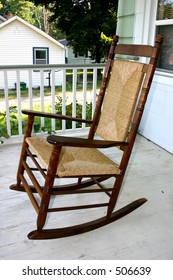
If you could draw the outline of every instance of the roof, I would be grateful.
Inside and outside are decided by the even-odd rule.
[[[68,44],[68,43],[67,39],[60,39],[59,42],[65,46],[69,45]]]
[[[6,26],[15,21],[18,21],[30,28],[34,31],[37,32],[37,33],[51,41],[58,46],[64,49],[64,45],[59,42],[43,31],[29,23],[21,18],[17,16],[15,16],[11,18],[0,24],[0,29]]]

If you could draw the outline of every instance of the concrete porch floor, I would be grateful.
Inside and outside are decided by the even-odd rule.
[[[88,260],[137,260],[149,259],[156,260],[173,259],[173,222],[172,218],[173,212],[173,155],[139,135],[138,134],[137,139],[129,165],[121,194],[119,199],[124,205],[140,197],[145,197],[149,200],[138,209],[114,223],[91,232],[71,237],[59,239],[36,241],[27,239],[27,234],[36,228],[36,216],[26,194],[9,190],[9,186],[15,182],[16,173],[21,146],[21,143],[0,145],[0,215],[1,219],[0,228],[0,259],[3,260],[47,260],[55,259],[64,260],[75,260],[79,259]]]

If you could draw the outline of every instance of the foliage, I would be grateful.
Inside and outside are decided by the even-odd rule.
[[[0,113],[0,143],[1,145],[4,141],[3,142],[3,138],[7,138],[5,139],[9,138],[9,136],[7,132],[6,123],[6,114],[1,112]]]
[[[73,47],[76,54],[81,53],[85,54],[88,50],[91,54],[91,58],[98,62],[108,53],[109,41],[105,38],[114,36],[116,29],[117,14],[116,13],[118,4],[118,0],[111,0],[107,1],[101,0],[79,0],[81,1],[73,0],[56,0],[58,1],[50,0],[33,0],[29,1],[23,0],[15,1],[17,0],[0,0],[0,14],[6,16],[11,16],[16,15],[44,31],[51,36],[58,40],[66,36],[70,44]]]
[[[41,5],[35,6],[33,2],[32,1],[20,0],[19,1],[13,0],[1,0],[0,3],[0,15],[2,15],[8,18],[9,17],[16,15],[22,18],[45,32],[56,39],[60,39],[62,35],[60,31],[55,28],[54,23],[50,23],[48,20],[51,14],[51,12],[43,6]]]
[[[34,24],[35,20],[32,17],[33,13],[32,12],[34,9],[34,5],[32,2],[28,1],[24,1],[20,0],[21,1],[9,0],[2,0],[1,3],[2,6],[0,10],[0,13],[5,16],[11,14],[11,16],[14,15],[16,15],[24,19],[32,24]]]
[[[108,51],[112,42],[112,37],[107,37],[102,31],[100,38],[100,40],[102,44],[102,54],[103,58],[107,59],[105,58],[107,58]]]
[[[57,96],[58,102],[56,102],[55,107],[56,113],[61,115],[62,113],[62,98]],[[86,118],[87,120],[91,120],[92,114],[92,103],[86,103]],[[76,102],[76,117],[78,118],[82,118],[82,104]],[[67,105],[66,106],[66,115],[68,116],[72,116],[73,104],[71,103]],[[66,129],[68,129],[72,128],[72,121],[66,121]],[[57,123],[59,128],[57,129],[62,129],[62,120],[58,120],[58,122]],[[82,127],[81,126],[81,123],[77,123],[76,126],[78,128]]]
[[[0,112],[0,144],[2,144],[4,142],[3,139],[4,138],[8,139],[9,137],[7,130],[7,129],[6,112]],[[16,128],[17,118],[15,113],[17,112],[16,109],[16,107],[10,107],[9,110],[10,118],[10,122],[12,129],[12,133],[15,132]]]
[[[51,125],[51,120],[49,119],[45,119],[45,125],[46,126],[42,127],[41,126],[40,116],[39,118],[38,116],[34,124],[34,132],[42,132],[40,131],[46,132],[49,134],[55,133],[56,132],[52,130]],[[57,101],[55,105],[55,113],[61,115],[62,115],[62,97],[58,96],[57,99]],[[91,120],[92,114],[92,103],[86,103],[86,118],[87,120]],[[76,118],[82,118],[82,104],[76,102]],[[66,113],[66,115],[70,117],[72,116],[73,105],[74,104],[70,103],[68,104],[67,104],[65,109]],[[57,119],[56,121],[55,128],[57,130],[61,130],[62,128],[62,121],[61,119]],[[71,129],[72,127],[72,121],[66,121],[66,129]],[[76,127],[79,128],[81,127],[81,123],[76,123]]]
[[[118,0],[111,0],[107,1],[101,0],[79,0],[81,1],[73,0],[56,0],[58,1],[50,0],[31,0],[37,5],[45,5],[51,12],[50,21],[55,23],[55,24],[61,31],[65,33],[70,45],[71,45],[76,53],[80,52],[86,53],[86,51],[90,51],[92,59],[99,63],[105,54],[105,47],[106,45],[103,37],[101,38],[102,33],[107,37],[112,37],[116,31],[117,12]]]
[[[158,3],[157,18],[158,20],[167,19],[172,19],[173,17],[173,4],[172,0],[171,1],[167,0],[160,0]]]
[[[45,132],[49,134],[56,133],[56,132],[52,130],[51,125],[51,120],[49,119],[45,119],[45,124],[43,128],[41,125],[41,120],[40,116],[35,118],[34,127],[34,132],[36,133],[41,132]],[[9,108],[10,117],[11,135],[18,135],[18,111],[16,106],[13,106]],[[7,132],[6,112],[0,112],[0,144],[4,143],[3,138],[9,138],[9,136]],[[55,109],[57,114],[62,114],[62,99],[61,97],[57,97],[57,101],[55,105]],[[92,103],[87,103],[86,106],[86,119],[90,121],[92,114]],[[76,117],[78,118],[82,118],[82,106],[81,104],[77,102],[76,105]],[[67,105],[66,106],[66,115],[71,116],[72,116],[72,112],[73,104],[71,103]],[[62,128],[62,120],[56,120],[56,130],[61,130]],[[23,116],[22,123],[22,127],[24,133],[26,126],[27,116]],[[72,122],[70,121],[66,121],[66,129],[71,129],[72,127]],[[81,127],[81,123],[77,123],[76,127],[78,128]],[[39,110],[41,109],[37,106],[38,107],[33,109],[40,111]],[[47,108],[47,111],[49,111],[49,108]]]

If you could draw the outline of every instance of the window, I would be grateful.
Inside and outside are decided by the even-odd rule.
[[[33,64],[49,64],[49,49],[47,48],[38,48],[34,47],[33,50]]]
[[[163,35],[164,39],[163,44],[161,50],[160,61],[159,59],[158,67],[167,70],[173,71],[173,0],[158,0],[157,14],[156,25],[156,33],[162,35]]]

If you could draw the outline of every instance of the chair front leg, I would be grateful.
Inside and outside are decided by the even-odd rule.
[[[37,222],[37,230],[40,231],[41,231],[45,223],[48,211],[50,199],[51,197],[53,186],[57,169],[59,158],[61,150],[62,147],[57,145],[53,145],[53,147],[48,169],[45,181],[42,197],[39,210]]]
[[[31,136],[33,124],[34,122],[34,115],[29,115],[28,117],[26,130],[25,133],[22,146],[20,158],[16,179],[16,184],[11,185],[10,188],[12,190],[21,191],[25,191],[24,187],[21,184],[21,177],[23,177],[24,171],[25,169],[23,165],[23,162],[26,162],[27,156],[27,152],[26,147],[27,149],[28,145],[25,140],[26,140],[26,138]]]

